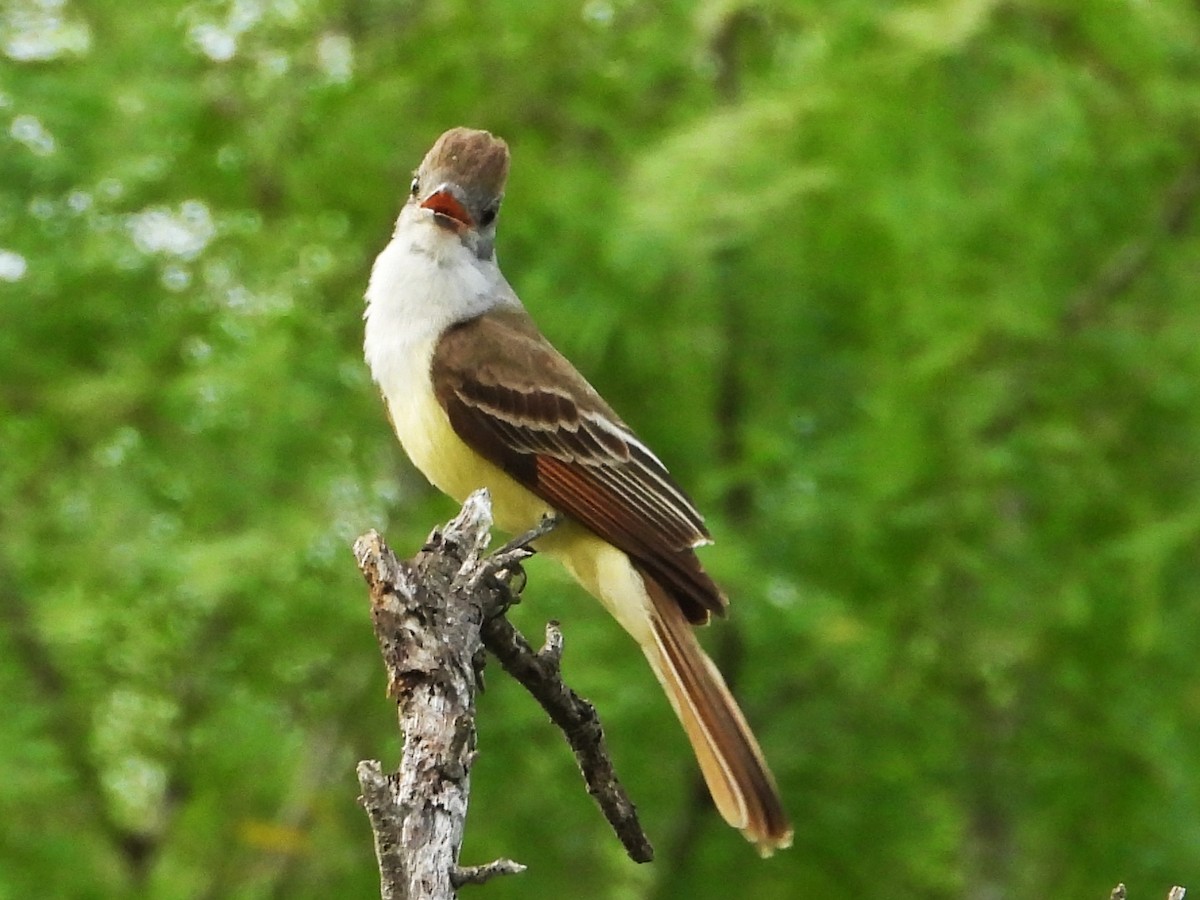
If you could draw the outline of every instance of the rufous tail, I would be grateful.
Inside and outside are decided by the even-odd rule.
[[[721,816],[744,835],[764,857],[792,844],[792,829],[773,778],[750,727],[717,668],[698,643],[692,627],[677,604],[657,583],[642,573],[653,606],[651,613],[654,643],[642,648],[679,718],[693,748],[707,787]]]

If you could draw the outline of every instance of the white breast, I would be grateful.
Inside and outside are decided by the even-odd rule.
[[[375,261],[367,290],[365,354],[375,380],[389,397],[393,389],[402,391],[415,375],[428,378],[428,369],[413,368],[430,362],[413,357],[415,350],[433,342],[449,325],[485,312],[511,293],[493,260],[478,260],[453,234],[437,227],[430,220],[415,218],[407,207],[400,217],[392,240]]]
[[[485,486],[491,491],[497,524],[508,531],[530,528],[549,507],[473,451],[455,434],[433,391],[429,368],[438,339],[447,327],[500,305],[518,302],[493,260],[478,260],[454,235],[427,221],[409,219],[406,210],[400,217],[394,238],[376,260],[366,295],[364,352],[368,365],[385,398],[398,437],[415,466],[440,490],[461,502],[474,490]]]

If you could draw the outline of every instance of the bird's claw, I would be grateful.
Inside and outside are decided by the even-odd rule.
[[[521,563],[536,553],[532,543],[552,531],[561,521],[561,515],[555,513],[544,515],[533,529],[507,542],[487,557],[483,576],[500,592],[502,603],[496,614],[502,613],[518,602],[527,582],[527,577]]]
[[[490,565],[483,576],[498,594],[499,603],[493,614],[498,615],[503,613],[520,602],[522,592],[527,582],[527,576],[517,558],[512,558],[498,565]]]
[[[518,561],[532,555],[537,551],[531,546],[533,542],[547,535],[563,521],[560,513],[554,513],[543,514],[537,525],[525,533],[514,538],[503,545],[490,556],[505,565],[509,556],[519,552]]]

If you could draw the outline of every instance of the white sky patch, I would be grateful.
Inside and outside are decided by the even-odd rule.
[[[79,189],[71,191],[67,196],[66,203],[68,208],[74,213],[78,215],[86,212],[92,208],[93,204],[93,199],[91,194]]]
[[[201,23],[192,27],[189,31],[189,37],[193,44],[206,56],[215,62],[223,63],[232,59],[237,51],[237,34],[223,26],[212,23]]]
[[[244,32],[249,30],[260,22],[267,11],[264,0],[232,0],[229,11],[228,20],[230,26],[239,32]]]
[[[274,49],[265,51],[258,55],[258,70],[268,77],[277,79],[287,74],[291,66],[290,58],[284,51]]]
[[[340,33],[327,32],[319,38],[316,49],[317,65],[331,83],[343,84],[348,82],[353,78],[354,58],[354,46],[350,37]]]
[[[174,292],[186,290],[192,284],[192,276],[190,271],[185,267],[175,264],[165,265],[160,275],[160,283],[167,289]]]
[[[127,426],[117,430],[110,440],[96,448],[94,455],[98,462],[105,467],[115,467],[124,463],[131,454],[138,449],[141,443],[140,433],[136,429]]]
[[[28,266],[25,257],[14,251],[0,248],[0,281],[16,282],[22,279],[27,272]]]
[[[233,0],[229,5],[223,21],[195,21],[188,30],[188,38],[198,50],[215,62],[221,63],[228,62],[237,54],[241,37],[262,20],[265,12],[264,3],[259,0]]]
[[[167,780],[166,769],[152,755],[132,749],[148,746],[165,746],[175,734],[178,710],[171,700],[131,688],[117,688],[95,711],[93,728],[94,752],[101,766],[103,787],[116,815],[122,823],[141,829],[153,829],[160,826]]]
[[[0,21],[0,52],[16,62],[43,62],[67,56],[84,56],[91,50],[91,32],[85,21],[71,17],[65,0],[34,0],[21,4],[11,4]]]
[[[28,114],[20,114],[13,119],[9,129],[10,136],[36,155],[45,156],[53,154],[57,149],[57,144],[53,136],[36,116]]]
[[[614,17],[614,10],[612,4],[603,0],[589,0],[584,4],[582,12],[584,20],[593,25],[606,26],[610,25]]]
[[[128,216],[127,225],[136,248],[146,255],[158,255],[188,260],[195,259],[212,240],[216,232],[212,216],[206,204],[198,200],[189,200],[182,203],[177,212],[165,207],[151,207]]]

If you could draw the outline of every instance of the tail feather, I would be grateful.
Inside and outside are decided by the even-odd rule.
[[[700,646],[680,607],[652,578],[642,575],[652,601],[651,622],[654,643],[642,647],[680,720],[697,757],[705,781],[721,816],[753,843],[764,857],[791,844],[793,830],[783,809],[778,790],[753,733],[718,670]]]

